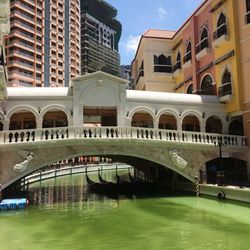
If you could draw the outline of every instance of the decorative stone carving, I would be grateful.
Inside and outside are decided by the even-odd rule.
[[[26,156],[24,161],[18,164],[17,164],[12,168],[16,171],[21,171],[21,172],[26,170],[30,161],[34,158],[34,156],[33,152],[28,152],[27,156]]]
[[[175,166],[180,169],[184,169],[188,164],[188,162],[179,155],[177,151],[173,150],[174,151],[169,151],[169,154],[172,161]]]

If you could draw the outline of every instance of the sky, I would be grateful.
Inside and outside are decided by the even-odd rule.
[[[118,10],[118,14],[117,18],[122,24],[122,35],[120,41],[119,50],[121,58],[121,64],[130,64],[134,57],[140,37],[146,30],[151,29],[176,30],[180,27],[193,12],[201,3],[204,0],[104,0],[113,6]]]

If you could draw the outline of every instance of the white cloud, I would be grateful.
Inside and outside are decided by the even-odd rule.
[[[157,10],[158,14],[158,16],[160,19],[164,19],[167,13],[167,11],[161,7],[160,6]]]
[[[140,36],[136,36],[130,35],[128,38],[127,43],[126,41],[125,45],[127,52],[131,51],[135,52],[136,51],[140,40]]]

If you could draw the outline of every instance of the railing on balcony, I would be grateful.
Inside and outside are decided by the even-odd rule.
[[[199,42],[196,46],[196,54],[197,54],[203,50],[204,49],[209,47],[209,44],[207,36],[206,38],[205,38]]]
[[[245,15],[245,23],[248,24],[250,23],[250,11],[248,11]]]
[[[229,83],[225,83],[218,88],[218,96],[221,97],[227,95],[231,95],[232,93],[232,86],[231,82],[227,82]]]
[[[155,64],[154,67],[154,72],[160,72],[167,73],[171,73],[173,72],[173,68],[172,65],[165,65],[159,64]]]
[[[206,95],[215,95],[214,86],[212,85],[208,86],[207,86],[203,88],[198,91],[197,90],[197,94]]]
[[[191,51],[189,51],[184,55],[183,60],[184,64],[185,63],[191,60],[192,59],[192,55]]]
[[[181,69],[181,61],[177,61],[173,67],[173,72],[178,71],[176,70]]]
[[[224,35],[228,35],[228,30],[227,25],[228,24],[224,23],[223,24],[219,26],[213,34],[213,39],[215,40],[219,38]]]

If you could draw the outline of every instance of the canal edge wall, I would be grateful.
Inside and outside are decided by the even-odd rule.
[[[225,195],[226,199],[230,199],[231,200],[245,202],[250,203],[250,189],[246,188],[233,187],[229,186],[221,186],[205,184],[201,184],[199,185],[200,189],[200,193],[201,195],[205,195],[212,196],[217,198],[218,194],[222,191]],[[194,184],[192,183],[180,182],[176,182],[175,185],[176,189],[187,191],[194,193],[196,192],[196,188]]]

